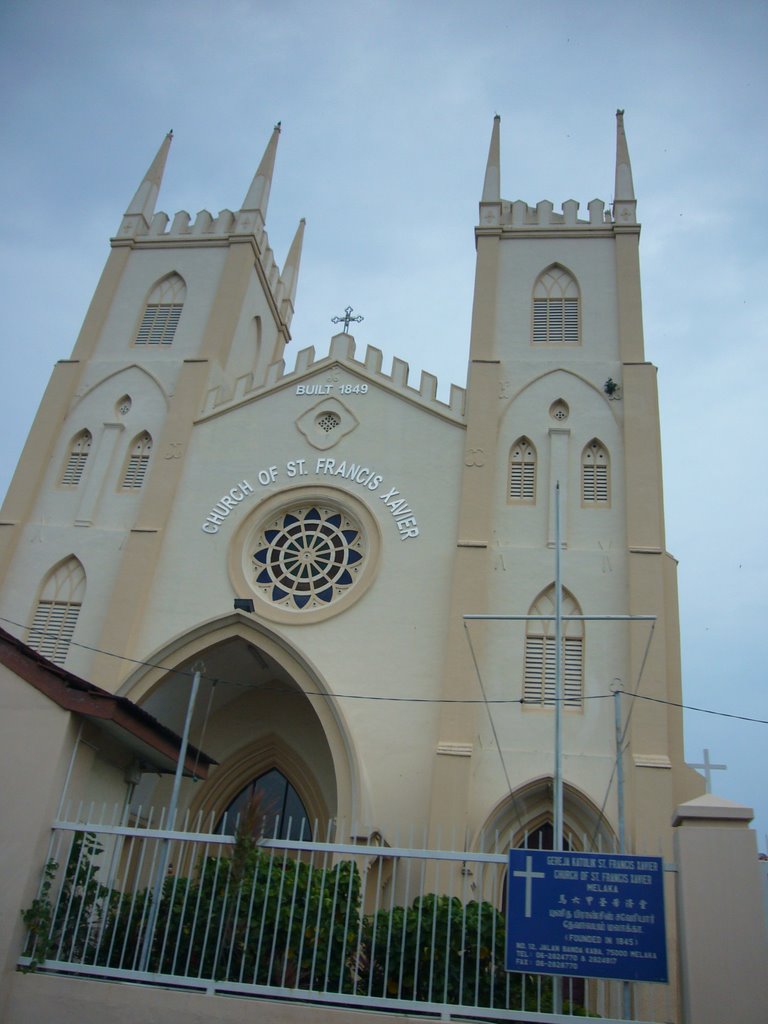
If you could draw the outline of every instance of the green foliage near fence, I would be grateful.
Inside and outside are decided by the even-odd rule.
[[[372,994],[406,999],[479,1006],[508,1005],[510,995],[515,1005],[519,1003],[520,978],[506,975],[504,968],[504,918],[490,903],[473,901],[465,904],[457,898],[430,894],[416,899],[410,908],[396,907],[366,920],[363,949],[368,966]]]
[[[262,850],[254,840],[239,838],[233,852],[202,859],[191,876],[169,876],[164,882],[155,933],[146,968],[151,973],[340,992],[352,991],[352,968],[360,921],[360,876],[354,863],[342,862],[328,868],[312,868],[306,863]],[[25,954],[31,957],[30,970],[50,959],[132,970],[138,969],[153,895],[148,887],[130,893],[107,889],[99,880],[101,847],[90,833],[75,836],[58,893],[55,885],[59,864],[48,862],[39,895],[22,915],[29,931]]]
[[[75,834],[65,868],[61,886],[54,903],[53,895],[59,864],[51,859],[45,865],[40,892],[29,908],[22,911],[22,918],[29,929],[24,954],[31,957],[30,965],[24,970],[33,970],[47,959],[56,959],[63,955],[69,958],[82,956],[92,945],[92,936],[95,937],[106,891],[98,881],[93,862],[102,849],[95,836],[90,833]]]
[[[264,848],[248,833],[239,833],[234,847],[219,855],[202,858],[189,875],[169,875],[164,881],[156,928],[146,968],[152,974],[266,986],[468,1006],[548,1010],[552,1005],[552,980],[509,974],[504,970],[505,920],[493,904],[433,894],[418,897],[410,907],[394,907],[369,916],[361,915],[361,879],[355,863],[347,860],[323,869]],[[39,895],[22,915],[28,927],[27,957],[30,971],[50,960],[126,970],[140,970],[153,896],[151,888],[133,890],[108,889],[99,879],[103,851],[94,834],[76,834],[58,887],[59,864],[47,863]]]
[[[193,878],[169,878],[165,884],[149,968],[152,972],[274,986],[342,992],[352,991],[352,976],[348,964],[357,941],[360,898],[360,879],[356,866],[346,861],[327,869],[312,869],[305,863],[254,849],[241,878],[233,871],[230,857],[208,857]],[[122,925],[118,917],[112,926],[119,930]]]

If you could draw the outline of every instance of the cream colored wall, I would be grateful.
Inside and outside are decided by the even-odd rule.
[[[532,367],[544,368],[558,365],[576,369],[589,379],[591,370],[600,376],[607,360],[619,363],[614,245],[612,237],[595,237],[591,229],[584,229],[582,237],[558,237],[556,230],[548,237],[534,237],[516,232],[501,235],[498,275],[503,287],[498,288],[496,314],[496,351],[516,381],[529,379]],[[531,345],[532,295],[537,276],[555,262],[574,275],[579,286],[581,302],[581,345]]]
[[[436,415],[394,370],[391,388],[352,364],[325,365],[283,379],[276,372],[253,399],[217,412],[204,393],[218,387],[215,402],[226,401],[239,377],[244,392],[282,346],[254,240],[196,239],[179,235],[138,239],[114,253],[78,352],[91,353],[24,539],[24,556],[12,567],[4,608],[26,622],[47,569],[73,550],[87,568],[88,590],[76,640],[133,659],[148,659],[229,612],[236,592],[227,569],[238,529],[265,501],[302,484],[361,503],[374,520],[382,546],[375,581],[359,601],[324,621],[270,624],[324,692],[477,697],[480,692],[461,624],[462,613],[502,608],[524,613],[554,576],[552,482],[560,474],[563,491],[564,583],[586,611],[665,611],[661,563],[626,555],[627,543],[658,542],[661,504],[657,451],[642,440],[658,431],[652,381],[644,368],[627,369],[627,401],[608,403],[601,388],[608,376],[622,382],[622,356],[642,354],[635,230],[620,236],[596,214],[591,225],[577,225],[571,203],[564,221],[540,206],[540,228],[505,229],[480,236],[472,345],[473,369],[466,438],[455,417]],[[506,786],[484,710],[398,703],[373,705],[341,699],[334,704],[340,734],[353,739],[356,778],[366,781],[345,808],[378,824],[402,821],[404,787],[414,818],[449,808],[476,830],[502,797]],[[564,736],[568,778],[600,804],[613,762],[612,705],[604,700],[566,714]],[[573,272],[581,290],[581,345],[531,346],[531,293],[538,274],[555,261]],[[297,384],[322,384],[334,376],[341,382],[368,382],[369,394],[344,399],[360,426],[328,451],[314,449],[296,425],[300,415],[318,405],[319,398],[296,395]],[[551,772],[551,713],[512,706],[502,710],[501,740],[515,786]],[[586,625],[586,695],[605,692],[614,678],[634,684],[644,638],[624,627]],[[188,284],[184,311],[172,348],[131,345],[147,297],[155,282],[175,270]],[[489,695],[520,695],[524,626],[483,626],[477,650]],[[581,509],[579,490],[581,450],[596,435],[610,452],[612,501],[609,509]],[[506,504],[508,448],[523,433],[535,442],[538,454],[536,508]],[[156,441],[150,477],[139,495],[115,492],[126,447],[140,429],[149,429]],[[144,693],[131,664],[75,648],[67,665],[112,687]],[[91,422],[95,445],[83,485],[70,494],[54,486],[72,434]],[[651,754],[682,748],[664,712],[643,709],[633,724],[633,748]],[[318,457],[370,463],[383,478],[374,492],[315,469]],[[393,485],[407,499],[419,521],[420,537],[402,541],[379,495]],[[200,529],[212,505],[244,479],[255,488],[212,536]],[[662,622],[650,664],[654,693],[674,690],[674,651],[666,652]],[[448,780],[430,795],[430,765],[439,740],[476,748],[472,759],[445,749],[437,759]],[[630,514],[625,503],[625,440],[632,459],[630,506],[638,499],[651,518]],[[564,425],[550,419],[548,408],[557,397],[569,402],[572,414]],[[135,401],[128,418],[115,417],[114,403],[125,392]],[[304,458],[309,474],[290,478],[286,466]],[[476,472],[464,449],[482,450],[485,465]],[[261,352],[255,351],[254,316],[262,320]],[[257,477],[274,466],[276,479],[263,485]],[[126,367],[139,358],[150,373]],[[518,216],[505,204],[505,224]],[[638,781],[638,809],[647,805]]]
[[[84,365],[71,364],[76,395],[58,385],[55,393],[65,402],[57,420],[47,424],[48,451],[40,450],[35,462],[25,455],[23,476],[12,490],[6,508],[14,516],[29,514],[30,524],[6,531],[10,567],[0,609],[10,621],[23,624],[16,632],[25,636],[24,625],[30,620],[42,579],[56,563],[73,552],[85,566],[88,583],[86,601],[75,637],[79,643],[99,648],[106,638],[117,653],[125,653],[132,629],[131,620],[116,612],[111,596],[125,581],[126,533],[145,518],[152,473],[168,478],[173,467],[166,461],[186,439],[176,425],[170,438],[165,426],[171,407],[190,424],[202,400],[203,388],[190,392],[180,377],[184,357],[197,357],[211,331],[218,338],[211,316],[227,261],[227,247],[195,245],[186,240],[184,246],[150,245],[114,251],[94,302],[77,349],[92,356]],[[133,340],[147,298],[156,281],[174,271],[183,275],[188,287],[180,324],[171,346],[133,346]],[[129,446],[137,433],[147,429],[155,443],[147,484],[139,493],[119,492],[119,483]],[[84,478],[76,489],[58,485],[73,437],[86,426],[94,435]],[[75,645],[68,658],[68,668],[88,676],[96,673],[107,686],[115,676],[114,667]],[[262,315],[268,349],[274,352],[278,335],[259,284],[250,288],[245,318],[255,311]],[[251,257],[251,245],[238,246],[239,262],[253,281],[261,280]],[[117,413],[116,403],[126,393],[134,403],[126,418]],[[26,486],[27,511],[17,499]],[[164,520],[167,508],[154,518],[153,528]],[[21,554],[13,561],[13,549],[21,545]],[[41,419],[41,437],[47,426]],[[134,604],[141,600],[139,587]],[[145,370],[131,365],[139,361]]]
[[[129,986],[50,976],[16,974],[10,980],[4,1024],[26,1024],[51,1020],[51,1007],[56,1006],[56,1024],[102,1024],[106,1015],[113,1024],[133,1024],[137,1021],[165,1021],[171,1024],[210,1024],[213,1015],[219,1024],[247,1024],[255,1018],[264,1024],[304,1024],[309,1019],[318,1024],[401,1024],[405,1018],[400,1014],[389,1014],[368,1010],[362,1011],[278,1000],[274,1001],[211,996],[204,993],[173,991],[140,986]]]
[[[7,1020],[3,1002],[12,987],[16,961],[21,952],[26,932],[20,910],[30,906],[38,891],[46,861],[50,856],[51,825],[59,812],[81,822],[90,818],[95,808],[99,814],[102,806],[120,806],[126,791],[122,767],[131,757],[121,744],[65,710],[5,667],[0,665],[0,766],[4,783],[0,790],[0,859],[3,869],[3,883],[0,887],[0,1020]]]
[[[576,227],[548,221],[548,230],[479,228],[465,465],[461,507],[462,535],[475,549],[462,556],[467,568],[454,574],[453,620],[463,611],[524,613],[554,578],[554,483],[561,480],[562,580],[586,614],[655,614],[659,616],[646,666],[642,667],[651,626],[585,623],[585,697],[608,693],[615,678],[630,692],[640,680],[643,694],[680,701],[679,644],[673,564],[664,554],[658,412],[654,367],[623,362],[642,359],[642,329],[637,251],[638,229],[615,231],[611,224]],[[633,710],[627,785],[629,842],[670,844],[668,817],[676,788],[699,793],[701,783],[682,767],[682,725],[664,706],[638,703]],[[437,758],[433,807],[451,806],[451,794],[466,792],[469,828],[481,829],[491,809],[509,793],[488,714],[459,709],[444,711],[440,738],[460,740],[472,757]],[[615,785],[611,784],[615,755],[613,700],[586,701],[581,711],[567,710],[563,717],[563,764],[566,780],[606,810],[610,824],[617,830]],[[492,707],[491,712],[512,789],[553,772],[553,713],[514,705]],[[581,345],[533,345],[531,341],[532,293],[538,275],[556,262],[577,279],[581,301]],[[520,623],[475,623],[470,627],[487,697],[520,699],[526,625]],[[581,508],[580,453],[593,436],[602,440],[610,455],[611,507]],[[523,434],[537,449],[537,494],[534,508],[506,503],[510,446]],[[479,686],[456,621],[452,623],[446,694],[479,694]],[[571,413],[565,422],[552,421],[548,408],[560,397],[568,403]],[[602,387],[609,377],[624,388],[617,401],[608,401]],[[460,823],[462,798],[452,804]]]
[[[155,371],[167,386],[171,386],[180,359],[199,355],[204,330],[216,295],[226,259],[227,247],[189,244],[151,246],[133,249],[100,336],[97,350],[91,358],[87,380],[90,385],[103,376],[102,362],[127,362],[140,351],[142,360]],[[182,315],[171,346],[151,345],[134,346],[134,341],[148,297],[157,282],[172,272],[178,273],[185,281],[187,290]]]
[[[250,280],[237,322],[231,346],[225,367],[226,373],[225,382],[231,387],[243,376],[252,374],[256,383],[264,379],[268,365],[282,356],[282,344],[278,345],[278,335],[275,329],[274,319],[258,275],[254,274]],[[259,317],[261,342],[257,348],[253,319]]]
[[[369,394],[342,398],[359,420],[359,427],[332,448],[322,452],[309,445],[294,423],[318,398],[296,395],[296,381],[257,401],[197,425],[193,436],[135,651],[147,659],[172,636],[176,636],[230,610],[235,593],[227,571],[229,551],[241,522],[259,515],[259,503],[282,493],[288,501],[300,485],[319,497],[337,495],[365,508],[374,520],[382,548],[372,585],[356,603],[318,623],[269,624],[308,663],[326,688],[336,694],[414,697],[438,696],[450,562],[444,555],[453,548],[455,533],[455,467],[460,458],[463,431],[439,416],[403,401],[374,382],[339,367],[339,382],[368,380]],[[417,821],[425,815],[428,802],[430,758],[436,739],[434,707],[425,704],[379,703],[340,699],[337,709],[367,768],[370,791],[359,796],[357,805],[339,808],[344,817],[364,813],[376,827],[394,828],[403,819],[403,792],[408,792],[408,817]],[[213,503],[246,478],[255,489],[227,518],[216,535],[208,535],[200,529]],[[370,465],[383,478],[375,490],[317,470],[318,458]],[[419,525],[420,536],[404,540],[381,496],[395,486],[413,509]],[[288,478],[286,464],[304,458],[308,475]],[[278,467],[276,482],[259,485],[258,472]],[[297,379],[309,382],[326,379],[327,373]],[[262,601],[256,596],[257,619]]]
[[[21,908],[29,906],[36,893],[46,858],[50,828],[58,806],[77,730],[70,715],[4,667],[0,665],[0,754],[4,782],[0,790],[0,860],[3,866],[3,883],[0,887],[0,967],[5,980],[14,967],[25,934],[20,914]],[[0,1012],[5,984],[0,980]],[[40,751],[45,751],[48,756],[41,760]]]
[[[755,833],[747,827],[753,816],[751,809],[707,795],[677,807],[675,815],[675,855],[677,870],[684,1019],[692,1024],[750,1024],[764,1019],[768,996],[768,977],[764,969],[768,952],[768,931],[762,905],[761,883]]]
[[[496,458],[496,499],[492,519],[491,571],[488,584],[488,609],[523,615],[554,580],[553,520],[555,479],[559,479],[561,491],[561,534],[566,546],[561,559],[563,585],[573,594],[585,614],[626,612],[627,576],[620,403],[609,403],[600,389],[563,369],[547,372],[528,364],[513,378],[518,390],[508,399],[497,399],[500,420]],[[629,684],[627,630],[625,625],[589,623],[585,624],[585,703],[581,711],[566,711],[563,723],[564,764],[568,779],[600,804],[611,776],[615,754],[612,702],[588,699],[608,692],[614,678]],[[513,706],[493,712],[512,785],[516,786],[552,772],[553,711]],[[525,622],[474,625],[488,697],[522,698]],[[585,445],[597,435],[610,452],[611,502],[608,508],[582,508],[580,490],[581,455]],[[537,449],[537,489],[535,506],[508,504],[506,498],[511,445],[522,435],[529,437]],[[484,771],[476,764],[472,805],[479,810],[503,796],[507,785],[498,768],[499,756],[488,724],[480,718],[478,762],[486,762]],[[564,399],[572,410],[567,421],[554,421],[548,411],[557,399]],[[553,448],[562,441],[563,463]]]

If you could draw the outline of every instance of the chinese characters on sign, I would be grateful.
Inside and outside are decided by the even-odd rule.
[[[509,971],[660,982],[667,982],[667,970],[663,886],[663,864],[660,858],[635,856],[528,850],[509,851],[506,966]]]

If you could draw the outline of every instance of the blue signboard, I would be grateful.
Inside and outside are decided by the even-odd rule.
[[[517,972],[662,982],[668,981],[667,970],[662,859],[654,857],[529,850],[509,850],[506,961],[507,970]]]

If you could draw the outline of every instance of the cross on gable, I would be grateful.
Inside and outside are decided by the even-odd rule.
[[[365,318],[361,315],[355,316],[352,315],[354,309],[350,306],[347,306],[344,311],[344,316],[340,317],[336,316],[330,319],[332,323],[344,323],[343,333],[347,334],[350,322],[360,322]]]
[[[703,752],[703,763],[687,763],[687,766],[696,769],[701,769],[704,771],[705,783],[705,791],[708,795],[712,792],[711,787],[711,773],[715,770],[727,770],[727,765],[723,764],[715,764],[710,761],[709,753],[709,749],[705,748]]]

